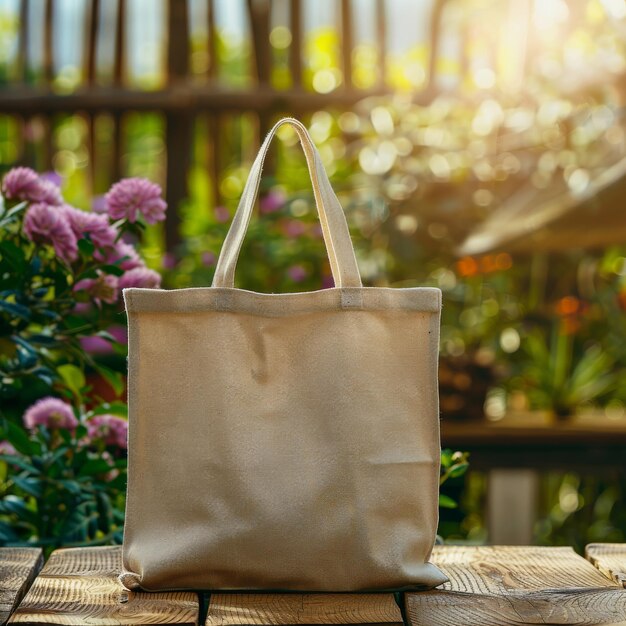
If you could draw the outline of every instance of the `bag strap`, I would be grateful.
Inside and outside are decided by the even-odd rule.
[[[221,249],[212,283],[212,287],[222,287],[233,288],[236,264],[249,223],[259,187],[263,164],[271,141],[280,126],[290,124],[297,133],[305,154],[326,247],[329,257],[332,274],[337,287],[361,287],[362,284],[344,212],[332,188],[318,152],[305,126],[294,118],[285,118],[277,122],[265,139],[253,164],[236,212]]]

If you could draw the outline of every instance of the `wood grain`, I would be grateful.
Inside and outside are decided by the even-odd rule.
[[[95,624],[102,626],[157,624],[174,624],[188,626],[195,626],[198,622],[199,605],[197,595],[190,592],[148,593],[126,591],[117,580],[121,567],[121,547],[117,546],[108,547],[60,549],[54,552],[19,606],[9,620],[9,624],[57,624],[71,626],[80,626],[84,624]]]
[[[609,577],[610,579],[626,588],[626,544],[608,543],[594,543],[586,546],[585,555],[588,560],[602,573]]]
[[[206,626],[230,626],[326,624],[383,624],[402,626],[401,612],[392,594],[213,594],[210,600],[206,622]]]
[[[626,594],[622,588],[609,580],[570,548],[510,547],[472,547],[436,546],[432,559],[450,578],[449,582],[432,591],[406,594],[405,599],[407,616],[411,626],[447,626],[453,624],[468,626],[502,626],[526,624],[626,624]]]
[[[43,554],[41,548],[20,548],[0,547],[0,626],[3,626],[26,592],[43,564]]]

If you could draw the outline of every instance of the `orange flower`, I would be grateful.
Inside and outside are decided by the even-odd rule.
[[[557,302],[556,306],[556,310],[559,315],[564,316],[569,316],[581,311],[581,302],[576,297],[572,296],[567,296],[562,298]]]
[[[475,275],[478,271],[478,264],[474,258],[470,257],[462,257],[456,264],[458,273],[462,276],[466,277]]]

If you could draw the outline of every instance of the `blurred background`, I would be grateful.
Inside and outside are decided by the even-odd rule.
[[[469,451],[470,468],[449,480],[439,533],[453,541],[582,545],[592,541],[626,541],[626,141],[623,102],[626,95],[626,0],[0,0],[0,174],[18,163],[59,174],[66,199],[77,206],[97,209],[105,190],[122,176],[145,176],[162,185],[170,206],[166,222],[140,242],[150,265],[164,274],[164,287],[210,286],[216,258],[261,139],[276,119],[287,114],[302,118],[315,140],[348,218],[364,284],[371,286],[439,286],[444,292],[440,370],[443,447]],[[282,128],[266,167],[258,208],[237,271],[237,287],[267,292],[310,290],[333,286],[305,165],[294,133]]]

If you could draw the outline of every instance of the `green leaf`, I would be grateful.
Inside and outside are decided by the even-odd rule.
[[[80,396],[82,388],[85,386],[86,382],[84,374],[82,370],[76,366],[71,364],[66,364],[58,367],[57,371],[67,386],[75,395]]]
[[[38,474],[42,473],[33,466],[20,457],[15,455],[0,454],[0,461],[4,462],[10,465],[16,466],[33,474]]]
[[[94,415],[108,414],[112,414],[117,416],[126,417],[128,416],[128,408],[125,402],[112,402],[110,403],[104,403],[93,410]]]
[[[84,279],[91,278],[98,278],[98,274],[95,268],[91,268],[91,269],[85,271],[75,278],[74,283],[78,283],[80,281]]]
[[[457,465],[452,467],[450,471],[450,477],[452,478],[456,478],[462,476],[467,470],[470,464],[466,463],[461,463]]]
[[[23,210],[28,206],[28,202],[25,201],[18,204],[13,207],[3,216],[2,220],[2,224],[8,222],[13,217]]]
[[[111,466],[106,460],[102,459],[94,459],[86,462],[80,469],[78,475],[81,477],[85,477],[105,473],[111,470]]]
[[[31,319],[31,312],[29,308],[20,304],[9,302],[5,300],[0,300],[0,308],[10,314],[23,320],[28,321]]]
[[[14,446],[16,450],[27,456],[31,456],[36,453],[36,445],[30,438],[27,432],[23,428],[12,422],[7,422],[7,440]]]
[[[0,521],[0,542],[4,543],[9,542],[17,541],[19,538],[12,525],[6,522]]]
[[[43,483],[41,479],[33,477],[19,476],[13,476],[12,479],[15,485],[28,494],[38,498],[43,495]]]
[[[0,256],[8,261],[12,267],[12,270],[17,273],[21,273],[27,266],[26,258],[24,250],[11,241],[8,240],[0,242]]]
[[[14,342],[20,346],[27,352],[32,355],[37,356],[37,352],[36,348],[23,338],[18,335],[12,335],[11,338]]]
[[[439,505],[441,508],[454,509],[458,507],[458,505],[453,499],[448,496],[444,494],[439,494]]]
[[[112,388],[117,396],[121,395],[124,391],[125,387],[125,379],[124,375],[98,363],[96,367],[97,371],[102,375]]]
[[[81,488],[80,483],[75,481],[66,479],[63,479],[56,482],[69,492],[74,495],[79,495],[81,492]]]
[[[442,449],[441,454],[441,463],[444,468],[448,467],[452,464],[452,460],[453,452],[451,449],[447,448],[446,449]]]
[[[4,499],[0,500],[0,512],[3,513],[16,515],[20,520],[25,521],[36,526],[38,522],[38,518],[36,513],[27,507],[23,500],[16,496],[12,495],[7,495]]]
[[[95,249],[93,242],[85,238],[78,240],[78,248],[81,253],[87,257],[92,257]]]
[[[99,266],[101,270],[109,274],[112,274],[116,276],[122,276],[125,272],[124,270],[117,265],[110,264],[106,264],[106,265]]]
[[[34,334],[29,337],[30,342],[39,345],[51,346],[57,344],[58,340],[54,337],[49,335],[41,334]]]

